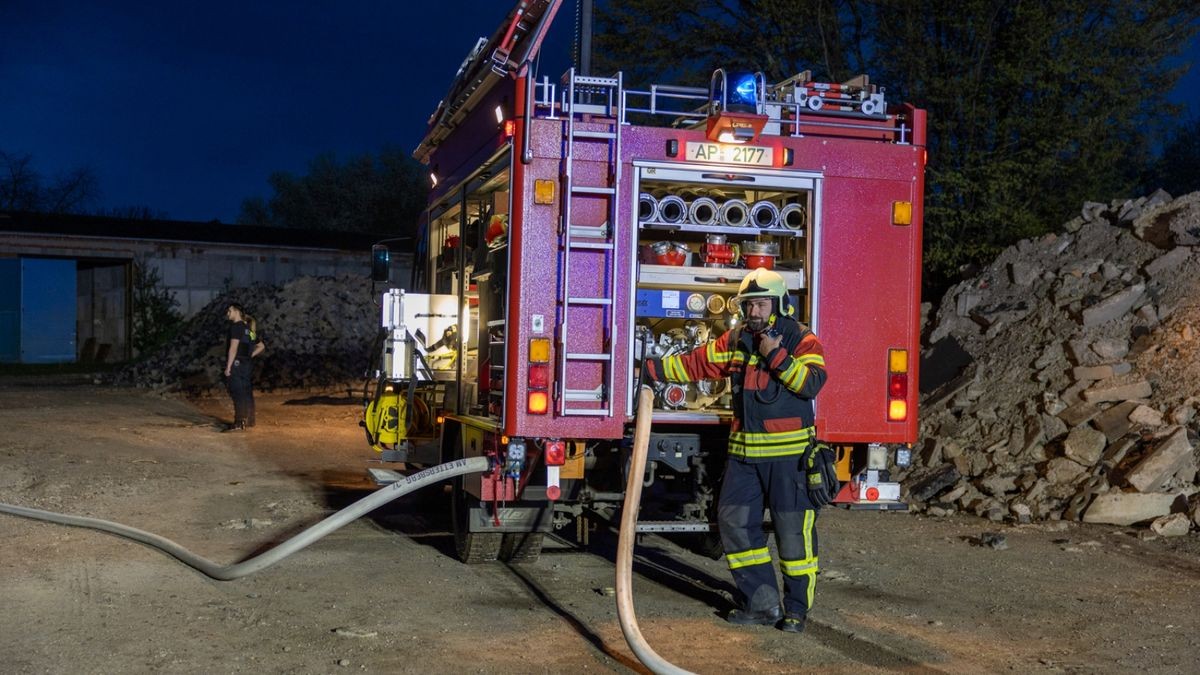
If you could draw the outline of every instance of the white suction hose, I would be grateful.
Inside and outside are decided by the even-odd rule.
[[[649,646],[638,627],[633,604],[632,587],[632,567],[633,551],[636,535],[636,525],[646,462],[654,397],[654,390],[647,386],[641,386],[639,396],[634,439],[620,527],[616,563],[616,588],[619,623],[625,638],[636,657],[656,675],[693,675],[690,671],[684,670],[662,658]]]
[[[66,525],[101,530],[137,541],[161,550],[208,576],[218,580],[233,580],[267,568],[369,512],[404,495],[447,478],[472,473],[486,472],[489,468],[489,460],[485,457],[473,457],[454,461],[429,468],[383,488],[328,517],[274,548],[250,559],[239,563],[223,566],[190,552],[174,542],[154,534],[106,520],[69,515],[0,503],[0,512]]]

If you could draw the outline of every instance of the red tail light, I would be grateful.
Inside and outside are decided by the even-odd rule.
[[[545,414],[548,410],[548,395],[546,391],[530,391],[528,397],[528,412],[535,414]]]
[[[889,422],[902,422],[907,420],[908,373],[908,351],[903,349],[888,349],[888,390],[887,394],[888,402],[886,415]]]
[[[566,442],[561,440],[553,440],[551,441],[546,441],[544,447],[544,453],[545,463],[549,466],[561,466],[565,464],[566,458]]]
[[[546,338],[534,338],[530,340],[529,359],[530,363],[528,367],[527,380],[529,390],[527,402],[527,409],[529,413],[538,414],[546,414],[548,410],[548,392],[550,380],[550,340]]]

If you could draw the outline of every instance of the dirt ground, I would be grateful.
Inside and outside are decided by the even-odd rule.
[[[410,495],[258,574],[231,582],[213,581],[156,550],[106,534],[0,515],[0,671],[21,673],[220,672],[308,673],[367,672],[477,673],[645,672],[621,637],[612,590],[615,537],[597,536],[588,551],[555,539],[537,563],[466,566],[455,561],[443,495]],[[886,672],[1197,672],[1200,644],[1200,537],[1144,539],[1133,529],[1055,523],[1005,527],[960,515],[942,521],[903,513],[824,511],[819,522],[822,572],[807,632],[799,637],[768,628],[738,628],[721,621],[731,589],[724,562],[705,559],[659,537],[645,537],[636,550],[635,600],[642,631],[661,657],[699,673]],[[364,473],[372,458],[356,424],[358,408],[342,391],[260,394],[258,427],[245,434],[217,433],[230,408],[223,398],[183,401],[62,379],[0,379],[0,502],[109,519],[159,534],[220,563],[233,562],[268,548],[371,490]],[[1008,538],[1006,551],[972,543],[984,531],[999,531]]]

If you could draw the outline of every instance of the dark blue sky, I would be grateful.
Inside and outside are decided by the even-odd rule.
[[[96,170],[103,195],[98,208],[146,206],[180,220],[234,220],[245,197],[269,195],[267,176],[276,169],[304,173],[310,159],[329,150],[342,159],[394,145],[411,152],[425,131],[425,122],[476,38],[490,36],[515,2],[508,0],[281,2],[172,1],[168,2],[81,2],[77,0],[0,0],[0,151],[33,155],[36,168],[47,176],[86,164]],[[543,54],[544,72],[556,80],[568,64],[576,3],[565,1]],[[1190,102],[1190,115],[1200,116],[1200,67],[1188,74],[1174,98]],[[1187,57],[1200,63],[1200,50],[1194,42]]]
[[[67,0],[0,0],[0,151],[33,155],[35,167],[46,177],[84,164],[96,170],[103,196],[99,207],[147,206],[185,220],[234,220],[245,197],[269,195],[267,176],[276,169],[304,173],[309,160],[331,150],[341,159],[395,145],[411,152],[422,137],[426,122],[476,38],[490,36],[516,2],[479,0],[435,2],[377,1],[317,2],[82,2]],[[566,3],[544,62],[557,61],[555,77],[568,65],[575,3]]]

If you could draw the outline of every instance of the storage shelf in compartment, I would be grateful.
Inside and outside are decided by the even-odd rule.
[[[695,232],[753,236],[762,234],[781,237],[803,237],[803,230],[793,230],[786,228],[765,228],[721,226],[706,226],[687,223],[669,223],[654,221],[643,221],[638,224],[643,229]]]
[[[711,268],[695,266],[680,266],[641,264],[639,269],[638,284],[644,286],[689,288],[711,288],[715,290],[723,290],[736,291],[742,280],[752,270],[741,268]],[[804,272],[800,271],[777,268],[774,270],[783,276],[789,289],[798,290],[805,288]]]

